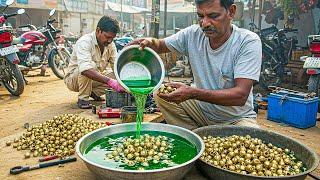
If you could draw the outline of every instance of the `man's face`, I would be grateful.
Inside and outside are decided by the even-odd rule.
[[[106,46],[107,46],[111,43],[112,43],[113,40],[116,36],[116,34],[112,32],[106,32],[102,31],[98,28],[97,27],[96,34],[97,40],[99,45]]]
[[[198,20],[200,26],[205,34],[205,36],[212,38],[218,38],[224,35],[230,26],[230,23],[232,19],[235,12],[235,5],[231,6],[228,10],[224,8],[224,7],[220,5],[220,0],[212,0],[197,6],[197,10]]]

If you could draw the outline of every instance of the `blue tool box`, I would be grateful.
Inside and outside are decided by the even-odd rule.
[[[301,128],[308,128],[316,125],[317,114],[318,108],[318,97],[311,97],[306,93],[299,93],[282,90],[270,94],[268,97],[268,108],[267,119],[273,121],[287,124],[294,127]]]

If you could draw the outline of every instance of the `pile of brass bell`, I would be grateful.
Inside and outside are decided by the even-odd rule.
[[[228,137],[220,137],[204,136],[203,138],[205,145],[205,151],[200,158],[202,160],[214,166],[233,171],[243,174],[248,174],[258,176],[280,176],[295,175],[300,173],[304,171],[305,169],[302,162],[297,160],[294,155],[289,149],[285,149],[279,148],[271,144],[272,143],[267,144],[263,143],[259,138],[253,138],[248,135],[244,136],[233,135]]]
[[[176,90],[177,89],[170,86],[163,84],[160,86],[159,92],[161,93],[168,94]]]
[[[129,166],[141,165],[137,170],[143,170],[148,167],[150,163],[157,164],[161,162],[168,165],[172,165],[173,162],[169,160],[169,155],[168,153],[171,148],[170,142],[168,138],[164,136],[153,136],[146,134],[137,139],[126,138],[122,144],[118,144],[111,153],[106,154],[108,160],[112,160],[117,162],[119,161],[124,163]]]
[[[25,153],[25,158],[29,158],[32,154],[33,157],[42,156],[53,155],[57,155],[61,157],[73,155],[75,152],[74,148],[76,143],[81,137],[90,132],[101,127],[105,126],[103,123],[95,122],[87,118],[81,117],[77,115],[71,114],[63,114],[65,115],[55,116],[52,119],[38,125],[30,126],[24,134],[18,138],[14,139],[13,144],[10,140],[6,143],[7,147],[11,145],[19,151],[22,150],[28,150],[30,151]]]

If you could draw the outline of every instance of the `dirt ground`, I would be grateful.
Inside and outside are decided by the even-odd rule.
[[[24,151],[17,151],[11,147],[7,147],[4,143],[8,140],[12,140],[20,135],[24,132],[23,126],[25,123],[36,124],[52,118],[53,116],[68,113],[84,113],[91,110],[81,110],[76,107],[77,94],[69,91],[65,86],[62,80],[59,79],[50,73],[50,76],[44,77],[37,76],[25,78],[30,82],[25,88],[25,92],[19,97],[12,97],[4,87],[0,86],[0,125],[1,129],[0,134],[0,179],[50,179],[58,180],[63,179],[96,179],[93,175],[87,168],[81,159],[77,158],[77,162],[66,164],[60,167],[57,166],[26,172],[19,175],[9,175],[9,168],[19,165],[32,165],[37,164],[37,158],[23,159]],[[320,139],[320,125],[318,121],[317,126],[304,130],[293,128],[266,120],[266,111],[259,111],[258,122],[262,128],[271,130],[292,137],[305,144],[316,151],[320,156],[320,144],[318,140]],[[195,179],[194,174],[190,173],[185,179]],[[320,167],[313,173],[320,177]],[[31,75],[37,74],[39,72],[32,72]]]

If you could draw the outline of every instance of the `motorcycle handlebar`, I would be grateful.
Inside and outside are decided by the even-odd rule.
[[[28,25],[22,25],[17,28],[30,28],[32,30],[37,30],[37,29],[34,25],[30,24],[26,24]]]
[[[50,24],[56,21],[55,19],[51,19],[53,20],[48,20],[49,25]]]
[[[284,33],[291,32],[298,32],[298,29],[289,29],[285,28],[287,29],[283,29]]]
[[[14,13],[10,14],[7,14],[3,15],[5,18],[6,19],[10,17],[18,15],[18,13]]]
[[[276,33],[277,31],[278,33],[278,29],[274,26],[271,26],[271,27],[263,29],[260,31],[261,35],[265,37],[265,36]]]
[[[32,27],[29,25],[21,25],[23,26],[19,26],[19,28]]]
[[[58,30],[57,28],[56,33],[58,33],[62,32],[59,28]]]

